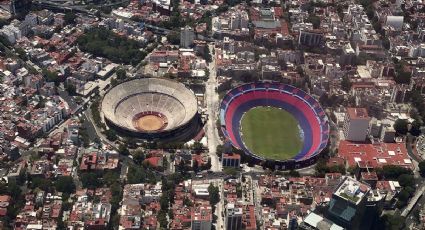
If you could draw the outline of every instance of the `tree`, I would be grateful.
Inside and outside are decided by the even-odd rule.
[[[64,17],[64,21],[66,25],[73,24],[75,23],[75,19],[77,18],[76,14],[73,12],[66,12]]]
[[[144,160],[145,160],[145,154],[143,150],[137,150],[133,152],[132,157],[133,155],[133,160],[136,164],[141,165]]]
[[[77,39],[78,46],[82,51],[90,53],[96,56],[103,57],[107,58],[113,62],[118,63],[137,65],[147,54],[146,52],[141,50],[142,44],[137,41],[129,39],[125,37],[120,36],[109,30],[104,28],[92,28]]]
[[[401,175],[405,174],[412,175],[413,173],[411,170],[406,168],[394,165],[385,165],[381,168],[383,169],[377,169],[377,174],[379,174],[382,178],[382,175],[385,179],[389,180],[393,180],[398,179]]]
[[[209,47],[206,45],[204,47],[203,58],[207,61],[205,62],[210,63],[212,61],[212,57],[210,53]]]
[[[422,176],[425,177],[425,161],[421,161],[419,164],[419,171]]]
[[[211,183],[210,184],[208,188],[209,196],[211,205],[214,206],[220,201],[219,188],[215,186]]]
[[[30,188],[31,188],[33,189],[38,188],[44,191],[49,191],[52,186],[51,181],[43,178],[37,177],[33,178],[32,177]]]
[[[118,148],[118,152],[123,155],[126,156],[130,155],[130,153],[128,149],[125,145],[121,144],[120,144]]]
[[[309,22],[313,24],[313,29],[318,29],[320,28],[320,24],[321,22],[320,17],[317,16],[313,14],[310,14],[307,20]]]
[[[192,150],[198,151],[202,150],[204,148],[203,144],[198,141],[194,142],[192,148],[194,149]]]
[[[194,160],[193,162],[193,166],[192,167],[194,172],[196,173],[200,170],[199,169],[198,161]]]
[[[45,78],[47,82],[54,82],[56,86],[57,85],[60,83],[60,80],[57,72],[53,72],[45,68],[42,71],[42,73]]]
[[[168,226],[167,213],[161,210],[158,214],[158,222],[159,222],[162,229],[167,229]]]
[[[112,171],[107,171],[107,172],[103,174],[102,180],[105,185],[110,186],[117,182],[120,178],[120,177],[119,173]]]
[[[167,192],[165,192],[161,195],[160,200],[160,202],[161,210],[168,211],[170,201],[169,200]]]
[[[224,151],[224,146],[222,145],[217,145],[216,150],[216,154],[220,157],[221,157]]]
[[[126,71],[122,68],[118,68],[116,71],[117,79],[121,80],[125,80],[127,77]]]
[[[385,37],[382,42],[383,47],[388,50],[390,49],[391,44],[388,38],[389,37]]]
[[[225,167],[223,170],[223,172],[227,175],[232,176],[236,176],[239,172],[236,168],[232,167]]]
[[[96,174],[97,173],[90,172],[86,172],[81,174],[80,179],[84,188],[88,188],[92,189],[97,188],[100,184],[100,182]]]
[[[180,33],[175,31],[173,31],[169,33],[166,37],[169,42],[174,45],[180,45]]]
[[[394,124],[394,128],[397,133],[402,135],[406,135],[408,131],[408,121],[405,119],[397,119]]]
[[[411,125],[410,133],[414,136],[419,136],[421,133],[421,127],[423,124],[422,120],[421,119],[421,118],[414,120]]]
[[[75,192],[76,186],[75,186],[73,178],[70,176],[60,176],[55,183],[55,187],[57,191],[70,194]]]
[[[76,91],[76,89],[75,85],[71,84],[66,84],[66,91],[71,95],[75,95]]]
[[[403,174],[399,176],[398,179],[397,179],[400,185],[400,186],[405,187],[413,187],[415,184],[415,180],[413,176],[414,175]]]
[[[300,177],[300,173],[298,171],[294,170],[290,170],[288,174],[289,176],[294,177]]]
[[[110,129],[109,129],[105,131],[106,138],[111,141],[116,141],[118,138],[114,130]]]
[[[342,79],[341,83],[341,87],[345,92],[349,92],[351,90],[352,84],[349,78],[347,77],[349,76],[344,76]]]
[[[394,79],[396,83],[401,84],[409,84],[410,82],[411,76],[411,72],[409,72],[405,70],[405,65],[406,67],[407,63],[403,61],[401,61],[395,64],[395,71],[396,73]]]
[[[404,228],[405,224],[405,219],[400,215],[396,215],[386,214],[381,217],[384,226],[382,226],[382,229],[391,230],[399,230]]]

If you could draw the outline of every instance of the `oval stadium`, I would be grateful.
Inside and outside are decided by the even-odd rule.
[[[229,91],[224,97],[220,106],[220,118],[222,133],[235,148],[242,150],[254,164],[262,164],[267,163],[269,167],[286,170],[291,169],[297,169],[309,166],[315,163],[320,153],[327,145],[329,137],[329,124],[325,113],[318,102],[304,91],[289,85],[278,83],[261,82],[242,85]]]
[[[103,99],[101,107],[107,125],[121,134],[143,139],[162,139],[170,141],[183,141],[191,139],[201,128],[200,121],[200,117],[198,113],[197,100],[193,92],[181,83],[165,79],[153,78],[141,78],[127,81],[115,86],[106,93]]]

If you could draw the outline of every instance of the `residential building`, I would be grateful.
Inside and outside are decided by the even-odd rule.
[[[235,203],[228,203],[226,207],[225,222],[225,229],[228,230],[238,230],[242,229],[242,208],[238,207],[237,207]]]
[[[210,230],[212,225],[212,210],[211,206],[203,205],[202,206],[198,206],[193,208],[192,213],[192,225],[191,229],[194,230]]]
[[[344,134],[346,140],[353,141],[365,141],[366,138],[368,134],[369,128],[369,123],[371,119],[368,115],[367,110],[364,108],[347,108],[347,110],[345,118],[343,130]]]
[[[192,28],[188,26],[181,28],[180,35],[180,47],[183,48],[188,48],[192,46],[195,38],[195,34],[193,28]]]
[[[367,196],[371,189],[369,185],[360,182],[350,177],[345,177],[343,181],[338,186],[333,194],[330,202],[328,211],[330,219],[334,222],[341,226],[345,228],[355,229],[359,229],[362,221],[362,218],[365,213],[366,201]]]

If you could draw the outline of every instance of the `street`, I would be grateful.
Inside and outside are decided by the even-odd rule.
[[[218,118],[217,112],[219,107],[219,96],[215,90],[218,84],[216,76],[216,68],[215,57],[209,65],[209,69],[210,75],[208,80],[206,84],[205,98],[207,107],[206,112],[207,110],[208,118],[206,128],[206,133],[208,140],[208,145],[209,153],[211,160],[211,166],[212,164],[211,170],[215,172],[221,171],[221,167],[220,163],[219,158],[216,154],[216,149],[217,145],[221,144],[216,125],[216,121]],[[210,53],[213,53],[213,49],[214,49],[213,45],[209,45]]]

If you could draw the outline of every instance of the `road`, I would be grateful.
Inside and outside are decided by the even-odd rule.
[[[216,229],[224,229],[224,218],[223,219],[224,211],[224,194],[223,179],[219,179],[217,182],[218,187],[220,192],[220,201],[216,206],[216,210],[215,208],[217,218]],[[221,227],[222,225],[223,227]]]
[[[206,134],[208,139],[208,143],[209,155],[211,159],[211,166],[212,164],[211,170],[215,172],[220,171],[222,167],[220,163],[219,158],[216,154],[216,149],[217,145],[221,144],[221,142],[216,125],[216,121],[218,118],[217,112],[219,108],[219,96],[215,90],[218,84],[216,76],[216,68],[215,57],[209,65],[209,71],[210,75],[208,80],[206,83],[206,87],[205,96],[207,111],[208,118],[206,126]],[[213,45],[209,45],[210,53],[213,53],[213,49],[214,49]]]

